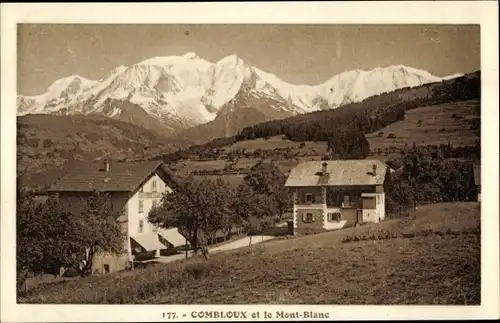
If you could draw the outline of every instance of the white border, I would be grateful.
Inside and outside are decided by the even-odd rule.
[[[1,154],[2,158],[1,177],[1,322],[93,321],[160,321],[162,312],[177,311],[179,321],[195,320],[188,314],[196,309],[267,311],[285,310],[289,312],[307,310],[329,311],[331,320],[388,319],[452,319],[499,318],[499,262],[498,155],[498,114],[499,110],[498,91],[498,5],[496,1],[482,1],[364,2],[355,1],[351,2],[235,3],[138,3],[96,4],[86,3],[42,4],[1,4],[1,11]],[[16,23],[253,23],[339,23],[362,24],[376,23],[393,24],[437,23],[442,24],[481,24],[482,120],[482,235],[481,306],[315,306],[311,305],[293,306],[243,305],[239,306],[157,305],[138,306],[134,305],[17,305],[15,299],[15,168],[16,148],[15,144],[16,84]]]

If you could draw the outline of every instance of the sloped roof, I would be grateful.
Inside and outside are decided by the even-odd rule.
[[[291,187],[326,186],[345,186],[368,185],[379,185],[383,184],[387,168],[386,164],[378,160],[337,160],[333,161],[309,161],[301,163],[291,170],[284,186]],[[323,163],[327,163],[327,172],[326,176],[322,176],[321,172]],[[376,165],[376,175],[372,175],[373,169],[373,165]]]
[[[109,172],[104,171],[104,162],[90,164],[85,166],[72,169],[49,189],[50,192],[86,192],[95,190],[105,192],[132,192],[145,180],[160,167],[163,171],[169,173],[162,161],[146,161],[142,162],[120,163],[110,162]]]

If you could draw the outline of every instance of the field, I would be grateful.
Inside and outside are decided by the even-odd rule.
[[[472,100],[417,108],[407,111],[404,120],[396,122],[376,132],[367,135],[370,145],[371,150],[379,149],[384,149],[390,147],[403,148],[405,144],[412,145],[414,141],[416,144],[435,145],[446,144],[449,142],[453,145],[473,145],[475,140],[479,139],[478,135],[475,131],[470,129],[469,121],[480,117],[477,113],[480,106],[480,102],[476,100]],[[391,133],[395,135],[395,138],[387,138]],[[378,133],[382,133],[381,137]]]
[[[199,174],[205,172],[218,172],[227,173],[221,176],[230,183],[237,185],[243,180],[244,175],[248,170],[262,159],[268,161],[273,160],[280,168],[282,172],[286,174],[292,168],[296,166],[299,162],[307,160],[319,160],[327,152],[327,146],[326,142],[295,142],[284,139],[280,136],[276,136],[266,139],[260,139],[240,141],[228,146],[222,148],[225,153],[239,150],[245,153],[252,153],[258,150],[273,153],[278,149],[283,150],[289,150],[292,155],[290,158],[253,158],[241,157],[233,164],[228,158],[222,159],[202,161],[200,160],[183,160],[173,164],[173,168],[182,175],[186,176],[191,173],[196,173],[195,178],[210,178],[219,177],[219,175],[211,174]],[[223,170],[231,164],[231,171]],[[235,172],[238,174],[232,174],[229,172]]]
[[[137,270],[62,282],[39,287],[33,290],[25,297],[19,299],[19,303],[81,303],[194,304],[236,304],[240,303],[261,304],[434,304],[480,305],[480,210],[478,202],[438,204],[423,206],[410,217],[386,221],[382,223],[320,234],[298,237],[285,237],[255,247],[214,254],[208,262],[197,257],[168,264],[160,264]]]
[[[480,104],[479,100],[472,100],[418,108],[407,111],[405,119],[392,124],[379,131],[367,135],[372,153],[369,158],[385,160],[399,153],[384,150],[388,148],[402,149],[406,144],[410,146],[414,143],[426,145],[437,145],[450,143],[455,146],[460,145],[473,145],[475,140],[481,139],[477,131],[470,129],[470,120],[478,120]],[[327,142],[295,142],[285,139],[280,136],[275,136],[266,139],[262,138],[241,141],[221,148],[227,153],[238,150],[248,154],[258,150],[272,152],[276,150],[289,150],[290,157],[273,160],[285,174],[300,162],[307,160],[320,160],[327,152]],[[186,175],[192,172],[216,171],[220,173],[216,175],[195,176],[198,178],[219,176],[222,172],[222,177],[229,182],[236,185],[240,183],[247,171],[261,159],[258,158],[240,158],[232,166],[233,171],[239,172],[239,174],[231,174],[223,170],[231,163],[228,159],[222,159],[205,161],[191,160],[181,161],[173,165],[180,173]],[[395,138],[387,138],[390,133],[395,134]],[[263,158],[268,161],[274,158]],[[380,148],[383,152],[377,152]]]

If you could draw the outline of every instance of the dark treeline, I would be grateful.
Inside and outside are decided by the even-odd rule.
[[[206,144],[192,146],[186,150],[178,151],[172,154],[156,157],[167,162],[175,162],[208,149],[213,149],[229,145],[239,141],[283,135],[285,139],[296,141],[339,141],[332,138],[342,136],[352,143],[353,147],[344,147],[342,151],[364,151],[365,141],[360,135],[375,132],[393,123],[404,119],[406,111],[418,107],[480,98],[480,71],[457,78],[438,83],[428,84],[414,88],[406,88],[368,98],[361,102],[348,104],[332,110],[319,111],[278,120],[274,120],[265,122],[245,128],[236,136],[215,139]],[[334,152],[338,158],[347,158],[342,153]],[[348,156],[358,154],[350,152]]]

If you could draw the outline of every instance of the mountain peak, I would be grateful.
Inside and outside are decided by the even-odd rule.
[[[226,56],[219,60],[219,62],[235,62],[233,63],[243,62],[243,60],[236,54],[232,54],[227,56]]]
[[[49,86],[47,90],[48,92],[57,91],[61,91],[63,90],[71,84],[76,81],[77,82],[84,83],[89,83],[93,82],[79,75],[75,74],[60,79],[54,82]]]
[[[189,59],[197,59],[200,57],[194,52],[188,52],[184,54],[183,57]]]

